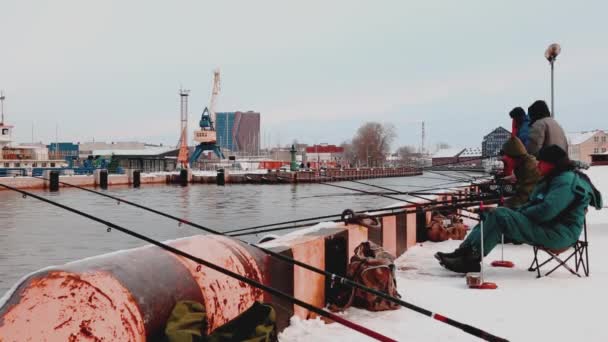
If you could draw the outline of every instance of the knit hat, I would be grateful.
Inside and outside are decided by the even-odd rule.
[[[515,107],[509,112],[509,116],[513,119],[523,120],[526,114],[522,107]]]
[[[562,148],[557,145],[551,145],[542,148],[539,152],[537,159],[540,161],[544,161],[556,165],[563,161],[565,159],[567,159],[567,154]]]
[[[528,113],[530,117],[531,123],[532,123],[542,118],[549,117],[551,116],[549,109],[547,105],[544,101],[540,100],[536,100],[528,109]]]

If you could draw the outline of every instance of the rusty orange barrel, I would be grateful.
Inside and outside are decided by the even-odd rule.
[[[257,300],[264,300],[262,291],[154,246],[147,246],[91,258],[39,271],[24,279],[0,306],[0,341],[76,341],[81,340],[102,341],[134,341],[157,340],[161,336],[170,313],[177,301],[194,300],[204,304],[207,317],[207,332],[211,332],[246,310]],[[265,258],[260,251],[242,243],[224,237],[212,236],[196,236],[173,241],[170,245],[259,282],[265,283],[264,268]]]

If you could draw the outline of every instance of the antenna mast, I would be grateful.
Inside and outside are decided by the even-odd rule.
[[[189,90],[184,89],[180,89],[179,93],[180,97],[180,116],[181,130],[179,152],[178,157],[178,161],[183,169],[188,169],[188,140],[187,136],[188,114],[188,102]]]
[[[5,98],[4,93],[3,91],[0,91],[0,110],[1,116],[0,125],[3,125],[4,123],[4,106],[3,106]]]
[[[424,150],[425,136],[425,123],[423,120],[421,123],[421,144],[420,153],[423,154],[424,154]]]

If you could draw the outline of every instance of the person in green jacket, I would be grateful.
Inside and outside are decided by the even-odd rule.
[[[502,151],[506,174],[511,173],[506,170],[512,170],[515,177],[515,193],[505,201],[506,208],[516,208],[526,203],[534,187],[541,178],[537,168],[537,162],[535,158],[528,154],[524,145],[518,137],[511,137],[503,146]]]
[[[557,145],[550,145],[540,150],[538,168],[542,178],[533,191],[528,202],[515,210],[503,207],[482,214],[484,225],[484,251],[487,256],[500,241],[502,233],[507,238],[529,244],[554,249],[567,248],[577,241],[582,231],[587,207],[591,205],[599,210],[602,206],[602,197],[585,174],[575,171],[565,151]],[[439,260],[440,264],[449,270],[460,273],[480,272],[481,244],[480,226],[478,223],[463,243],[452,253],[438,253],[434,256]]]

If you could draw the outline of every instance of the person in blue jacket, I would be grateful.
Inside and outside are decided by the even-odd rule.
[[[512,131],[515,136],[519,138],[526,148],[527,148],[529,140],[530,121],[530,117],[526,113],[523,108],[519,107],[515,107],[510,111],[509,115],[512,120]]]
[[[501,207],[489,212],[482,213],[484,224],[484,254],[488,255],[501,240],[501,234],[512,240],[553,249],[561,249],[571,246],[579,239],[583,226],[587,207],[592,206],[599,210],[602,206],[602,196],[584,173],[577,171],[563,149],[556,145],[550,145],[540,150],[538,168],[542,178],[535,187],[527,202],[517,209]],[[481,246],[480,224],[473,229],[464,242],[452,253],[439,252],[435,256],[442,266],[456,273],[480,272]]]

